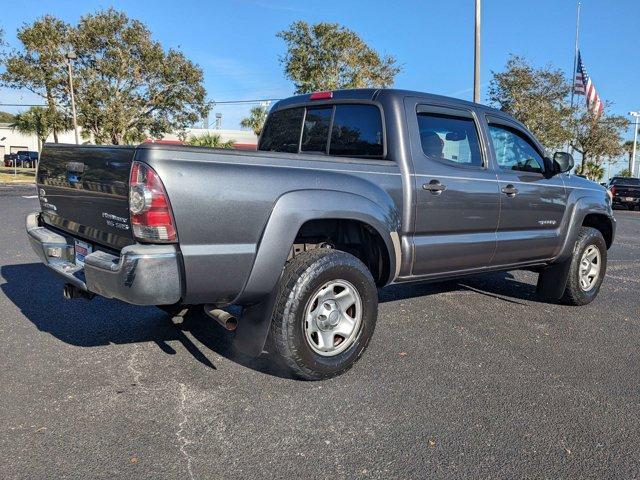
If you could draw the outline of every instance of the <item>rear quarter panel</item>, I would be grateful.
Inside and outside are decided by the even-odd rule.
[[[175,219],[184,264],[186,289],[184,303],[232,303],[240,295],[249,277],[265,227],[278,200],[289,192],[311,190],[326,192],[327,199],[331,198],[331,191],[351,193],[365,197],[378,204],[392,206],[387,219],[388,228],[395,230],[399,229],[402,204],[402,180],[398,165],[391,161],[330,158],[316,155],[294,155],[263,152],[242,152],[194,148],[166,148],[154,146],[139,149],[136,158],[152,166],[160,175],[169,196]],[[318,219],[325,208],[321,201],[312,208],[318,209]],[[289,238],[283,230],[282,239]],[[344,205],[345,212],[350,206]]]

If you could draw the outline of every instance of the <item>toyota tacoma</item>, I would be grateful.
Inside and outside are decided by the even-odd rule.
[[[27,236],[40,259],[63,279],[66,298],[102,296],[134,304],[159,306],[177,318],[189,309],[202,309],[235,334],[234,343],[239,350],[258,356],[268,341],[295,375],[305,379],[325,379],[347,371],[362,354],[373,335],[377,317],[378,289],[390,284],[440,280],[493,271],[526,269],[538,272],[537,292],[545,298],[573,305],[584,305],[595,299],[605,275],[607,252],[614,239],[615,225],[609,191],[595,183],[571,174],[574,159],[561,151],[548,158],[543,147],[525,127],[504,112],[473,103],[435,95],[391,89],[357,89],[300,95],[277,102],[271,109],[255,152],[157,144],[134,146],[98,146],[46,144],[36,173],[40,210],[26,219]]]

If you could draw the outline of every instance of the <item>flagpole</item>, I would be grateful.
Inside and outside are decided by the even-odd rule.
[[[577,59],[579,50],[579,32],[580,16],[581,2],[577,2],[576,25],[575,39],[574,58],[572,74],[572,79],[571,102],[571,108],[573,108],[574,104],[575,83],[577,63]]]
[[[577,64],[577,60],[579,49],[579,30],[580,18],[581,2],[577,1],[576,22],[575,42],[574,51],[574,58],[572,74],[571,99],[571,109],[573,112],[574,102],[575,88],[575,84]],[[574,151],[573,140],[570,143],[570,152],[573,156]],[[577,127],[576,125],[575,133],[577,133]]]

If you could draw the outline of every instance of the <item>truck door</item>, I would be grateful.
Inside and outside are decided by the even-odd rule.
[[[497,249],[491,265],[507,265],[552,258],[557,252],[561,243],[560,228],[567,202],[565,187],[560,177],[545,175],[545,170],[550,167],[545,164],[543,150],[535,140],[519,125],[504,118],[487,116],[488,130],[491,146],[495,160],[500,192],[501,213],[497,236]]]
[[[488,266],[495,251],[499,209],[499,196],[496,174],[486,153],[486,144],[473,111],[469,109],[420,104],[418,99],[414,104],[405,104],[411,142],[411,151],[414,170],[415,214],[413,243],[414,249],[413,276],[436,276],[441,273],[470,270]]]

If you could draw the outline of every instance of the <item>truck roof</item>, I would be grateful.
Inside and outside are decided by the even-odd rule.
[[[372,88],[365,88],[361,89],[347,89],[331,91],[331,100],[368,100],[373,101],[383,97],[390,98],[396,97],[400,99],[408,96],[424,98],[425,100],[448,104],[454,106],[460,106],[471,107],[485,111],[498,113],[504,115],[505,113],[485,105],[451,97],[415,91],[399,89],[387,88],[378,89]],[[273,107],[273,111],[293,105],[304,104],[314,101],[311,97],[312,93],[293,96],[276,102]]]

